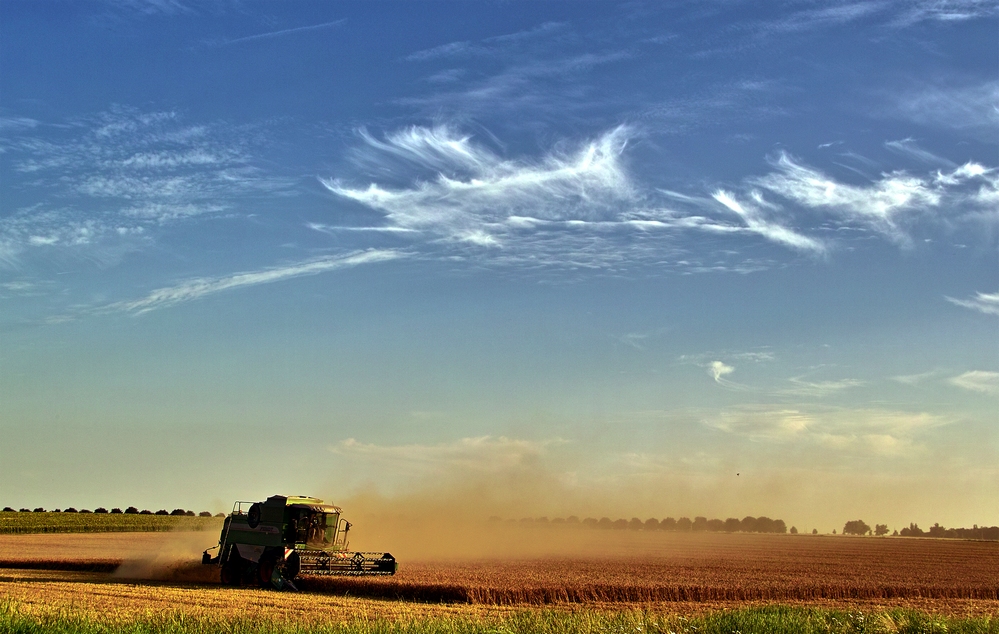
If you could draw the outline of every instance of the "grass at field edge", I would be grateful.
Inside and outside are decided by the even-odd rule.
[[[461,634],[483,633],[504,634],[619,634],[749,634],[753,633],[796,634],[999,634],[999,617],[954,618],[905,609],[874,611],[847,611],[817,608],[781,606],[756,607],[716,612],[701,616],[687,617],[636,610],[609,612],[586,609],[566,612],[541,609],[526,609],[498,617],[445,616],[404,620],[362,619],[318,625],[250,618],[196,618],[175,612],[124,623],[62,611],[40,614],[26,612],[18,602],[0,599],[0,634],[70,634],[204,634],[210,632],[234,634]]]

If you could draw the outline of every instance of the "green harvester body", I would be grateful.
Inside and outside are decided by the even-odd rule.
[[[300,575],[393,575],[397,570],[397,562],[391,553],[349,552],[347,537],[352,525],[342,517],[340,508],[313,497],[274,495],[261,502],[236,502],[231,513],[225,518],[218,545],[204,552],[202,563],[219,566],[222,583],[229,585],[259,584],[264,587],[294,588],[294,579]],[[213,557],[208,551],[216,549],[218,553]]]

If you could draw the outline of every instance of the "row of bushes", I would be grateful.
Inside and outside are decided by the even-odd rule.
[[[191,510],[177,509],[169,511],[162,509],[155,512],[148,510],[138,510],[135,506],[130,506],[124,510],[117,508],[112,508],[110,511],[103,507],[99,507],[91,511],[87,509],[78,510],[72,507],[65,509],[55,509],[51,512],[61,513],[80,513],[111,514],[127,514],[173,516],[206,517],[213,517],[212,513],[208,511],[203,511],[197,514]],[[50,512],[41,507],[33,509],[22,508],[17,511],[13,508],[8,506],[3,508],[3,512],[41,513]],[[213,515],[216,517],[224,517],[224,514],[220,513]]]
[[[682,532],[743,532],[766,533],[788,533],[784,520],[762,517],[755,518],[748,516],[740,520],[736,518],[721,519],[710,519],[700,516],[693,518],[682,517],[678,519],[668,517],[661,520],[650,518],[644,521],[638,518],[610,520],[607,516],[599,519],[590,517],[582,520],[576,516],[565,518],[557,518],[550,520],[546,517],[534,518],[524,518],[520,520],[505,520],[523,525],[542,526],[581,526],[587,528]],[[492,516],[490,522],[503,522],[503,518]],[[797,529],[792,527],[790,533],[797,533]]]

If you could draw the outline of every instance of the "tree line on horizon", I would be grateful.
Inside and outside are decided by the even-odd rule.
[[[758,517],[748,516],[742,519],[730,518],[723,520],[697,516],[692,520],[687,517],[674,518],[668,517],[661,520],[650,518],[644,521],[637,517],[613,520],[607,517],[598,518],[588,517],[582,520],[576,516],[550,519],[546,517],[532,518],[528,517],[517,520],[493,516],[488,519],[494,523],[502,522],[533,526],[578,526],[587,528],[679,532],[729,532],[784,533],[789,532],[785,522],[779,519],[772,519],[764,516]],[[792,526],[790,530],[791,535],[797,533],[797,528]]]
[[[893,531],[891,536],[912,537],[924,537],[989,540],[999,541],[999,526],[986,527],[975,525],[971,528],[946,528],[936,523],[926,531],[919,528],[918,524],[912,523],[907,527]],[[843,531],[844,535],[863,535],[886,536],[889,532],[888,526],[884,524],[876,524],[874,530],[862,520],[853,520],[846,522]]]
[[[86,514],[90,513],[99,514],[132,514],[145,515],[203,517],[225,517],[223,513],[212,514],[210,511],[203,511],[197,514],[193,511],[178,508],[171,511],[163,509],[154,512],[146,509],[140,510],[133,506],[130,506],[123,510],[120,508],[116,507],[109,510],[103,507],[98,507],[92,511],[87,509],[82,509],[78,510],[72,506],[65,509],[56,509],[49,511],[42,507],[38,507],[34,509],[22,508],[16,510],[9,506],[2,508],[2,512],[41,513],[51,512],[56,513],[79,513]]]

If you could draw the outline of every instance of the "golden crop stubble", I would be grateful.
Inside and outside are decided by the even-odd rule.
[[[822,538],[787,536],[701,534],[664,536],[658,545],[643,542],[645,552],[640,556],[620,542],[589,558],[565,557],[522,560],[483,560],[473,563],[450,560],[404,563],[395,578],[308,578],[301,584],[313,590],[415,600],[459,601],[506,604],[547,604],[564,602],[751,601],[889,600],[921,598],[999,600],[999,549],[992,543],[946,540]],[[608,533],[608,537],[629,539],[628,533]]]

